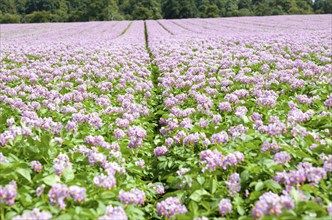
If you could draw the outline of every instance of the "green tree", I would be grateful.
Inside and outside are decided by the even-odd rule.
[[[271,8],[266,1],[265,1],[259,0],[261,1],[257,1],[257,6],[256,4],[254,9],[255,15],[262,16],[270,15],[272,14],[271,9]]]
[[[15,0],[15,4],[17,13],[23,15],[25,15],[26,11],[26,6],[27,0]]]
[[[5,14],[6,13],[12,14],[16,14],[16,8],[15,1],[13,0],[1,0],[0,5],[0,11]]]
[[[19,23],[20,21],[20,16],[18,14],[14,14],[6,13],[4,14],[0,13],[0,23]]]
[[[164,0],[162,3],[162,10],[164,18],[171,19],[175,18],[179,18],[180,16],[181,5],[180,5],[179,1],[175,0]]]
[[[238,0],[227,0],[226,3],[226,16],[238,16]]]
[[[315,12],[316,13],[332,13],[332,1],[330,0],[315,0],[314,4],[313,5],[313,9]]]
[[[36,11],[46,11],[53,12],[56,10],[56,6],[58,2],[59,1],[53,0],[27,0],[26,5],[26,13],[28,14],[32,13]]]
[[[47,22],[51,21],[51,17],[52,17],[50,12],[46,11],[35,11],[25,16],[25,22],[30,23],[40,23]]]
[[[158,19],[162,18],[160,2],[156,0],[138,0],[140,1],[135,0],[132,2],[134,6],[132,14],[133,19],[142,19],[140,20],[149,19]]]

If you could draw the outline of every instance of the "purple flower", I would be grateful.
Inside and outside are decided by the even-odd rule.
[[[60,207],[60,209],[64,209],[66,206],[65,202],[63,201],[69,197],[69,190],[67,186],[63,184],[57,184],[59,183],[52,185],[52,187],[49,192],[48,195],[50,199],[51,204],[54,205],[54,204]]]
[[[235,115],[240,118],[242,118],[248,111],[248,109],[244,106],[239,106],[241,107],[237,107],[235,111]]]
[[[162,184],[159,184],[155,186],[155,188],[156,192],[160,195],[165,193],[165,190]]]
[[[165,141],[167,147],[170,147],[174,142],[175,141],[171,138],[167,138]]]
[[[131,204],[138,205],[142,205],[145,203],[146,197],[144,192],[140,190],[134,188],[129,191],[131,192],[126,192],[122,190],[119,192],[119,196],[118,197],[120,201],[126,205]]]
[[[324,101],[324,104],[328,107],[332,107],[332,93],[331,93],[326,101]]]
[[[183,143],[186,145],[194,144],[198,144],[198,143],[200,139],[200,135],[197,133],[193,133],[195,134],[190,134],[186,136],[183,140]]]
[[[232,205],[230,200],[228,199],[222,199],[219,203],[218,208],[219,206],[219,212],[222,216],[226,216],[227,214],[228,213],[232,211]]]
[[[139,160],[135,162],[135,165],[143,169],[144,167],[145,169],[145,161],[143,159],[139,159]]]
[[[7,126],[9,127],[13,126],[15,122],[14,118],[10,118],[6,120]]]
[[[106,212],[104,216],[98,218],[98,220],[128,220],[128,218],[123,208],[119,206],[115,207],[114,207],[111,205],[106,207]]]
[[[33,161],[30,163],[32,170],[33,168],[35,172],[39,172],[38,173],[42,171],[42,164],[38,161]]]
[[[223,164],[222,167],[224,169],[226,169],[228,165],[229,165],[233,166],[238,164],[239,163],[244,161],[244,155],[240,152],[235,152],[232,154],[230,154],[225,157],[224,158]]]
[[[164,155],[168,154],[167,153],[167,148],[164,146],[160,146],[162,147],[156,147],[154,150],[154,155],[157,157]]]
[[[191,170],[188,168],[180,168],[176,173],[179,175],[177,176],[182,176]]]
[[[329,216],[332,216],[332,203],[329,203],[327,207],[327,209]]]
[[[93,113],[89,115],[89,119],[88,122],[89,126],[96,128],[98,128],[102,127],[103,123],[102,120],[97,113]]]
[[[237,137],[243,135],[241,134],[245,134],[248,130],[249,129],[241,124],[240,124],[236,126],[234,126],[229,128],[228,131],[231,135],[233,140]]]
[[[114,131],[114,137],[117,139],[121,139],[125,137],[125,132],[122,130],[118,128],[117,127]]]
[[[271,192],[267,192],[260,196],[258,203],[257,201],[254,207],[253,206],[252,214],[254,218],[260,218],[265,215],[279,215],[282,213],[282,209],[286,209],[289,210],[294,208],[294,202],[288,194],[282,196],[278,196],[278,195]]]
[[[223,163],[224,159],[224,157],[221,152],[220,152],[216,150],[213,151],[209,150],[205,150],[200,153],[200,159],[204,165],[205,163],[206,165],[202,170],[202,172],[205,172],[206,170],[215,171],[217,167],[221,167]]]
[[[147,133],[142,127],[138,126],[132,126],[134,127],[130,127],[127,132],[127,134],[129,137],[133,137],[142,138],[146,137]]]
[[[27,219],[36,220],[50,220],[52,218],[52,214],[48,212],[41,211],[37,208],[35,208],[31,211],[26,212],[22,215],[20,216],[16,216],[11,220],[29,220]]]
[[[331,172],[332,170],[332,155],[329,155],[327,156],[323,154],[321,154],[320,157],[322,158],[323,162],[323,167],[326,172]]]
[[[209,125],[209,121],[208,120],[204,120],[202,117],[198,123],[199,126],[203,128],[210,126]]]
[[[164,216],[170,218],[178,214],[184,214],[187,212],[187,208],[183,205],[180,202],[178,198],[172,197],[168,197],[167,199],[158,203],[157,204],[157,213],[162,216]]]
[[[114,176],[113,175],[109,175],[107,176],[103,174],[100,175],[95,177],[94,178],[94,184],[99,187],[103,187],[108,190],[112,189],[116,184],[116,180]]]
[[[45,188],[45,185],[43,184],[36,189],[36,193],[37,197],[40,197],[42,194]]]
[[[220,111],[225,112],[223,111],[231,112],[232,111],[231,104],[228,102],[220,102],[218,108],[219,106]]]
[[[280,153],[276,153],[274,157],[274,161],[278,164],[280,165],[284,165],[286,163],[290,162],[291,158],[289,154],[286,152],[278,152]]]
[[[72,132],[76,131],[78,126],[76,122],[72,121],[68,121],[66,127],[67,132]]]
[[[61,175],[64,169],[68,167],[72,167],[72,163],[69,160],[68,156],[66,154],[60,153],[57,158],[55,158],[53,162],[54,164],[53,163],[53,168],[55,171],[57,175]]]
[[[75,202],[83,202],[81,201],[85,200],[86,189],[83,187],[74,186],[70,186],[69,189],[70,195],[74,198]]]
[[[229,176],[231,177],[229,177],[228,181],[225,181],[225,183],[227,186],[231,197],[234,197],[235,194],[240,191],[241,187],[240,182],[239,174],[235,173]]]
[[[212,122],[215,124],[217,124],[221,121],[222,117],[218,114],[217,115],[213,115]]]
[[[280,146],[276,143],[275,142],[271,143],[270,143],[266,141],[265,141],[262,146],[261,151],[263,152],[267,151],[278,152],[280,150]]]
[[[258,121],[262,119],[262,115],[256,112],[254,112],[251,116],[250,118],[254,121]]]
[[[210,140],[211,140],[212,143],[221,144],[223,144],[227,142],[228,140],[228,135],[225,131],[221,131],[223,132],[217,133],[212,135]]]
[[[105,162],[102,166],[109,176],[113,176],[117,172],[121,174],[125,174],[126,172],[125,168],[120,166],[117,162]]]
[[[202,164],[206,164],[206,165],[202,170],[202,172],[205,172],[206,170],[213,171],[218,167],[225,169],[226,169],[228,165],[232,165],[232,166],[236,165],[244,160],[244,155],[240,152],[235,152],[226,156],[223,156],[222,153],[216,150],[213,151],[209,150],[205,150],[200,153],[200,159]]]
[[[12,181],[4,187],[0,186],[0,204],[6,203],[8,206],[11,206],[15,204],[15,201],[17,193],[17,185],[15,181]]]

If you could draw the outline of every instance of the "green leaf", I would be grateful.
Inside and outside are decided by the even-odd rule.
[[[281,185],[277,182],[273,180],[266,180],[264,183],[264,185],[268,188],[273,190],[274,189],[282,189]]]
[[[101,198],[106,199],[111,199],[116,197],[114,196],[116,196],[114,192],[108,191],[106,191],[101,194]]]
[[[261,191],[264,187],[264,183],[261,181],[260,181],[256,183],[255,187],[255,191]]]
[[[315,212],[321,212],[322,214],[326,214],[326,211],[324,207],[320,205],[319,205],[315,202],[311,201],[307,201],[305,205],[306,210],[311,210]]]
[[[69,213],[65,213],[61,215],[54,219],[58,220],[71,219],[72,219],[72,215],[68,214]]]
[[[190,199],[194,201],[199,202],[201,201],[202,196],[207,195],[211,195],[205,190],[196,190],[192,195],[191,193]]]
[[[243,207],[241,206],[237,206],[237,213],[238,211],[239,215],[243,216],[241,215],[244,215],[245,211]]]
[[[145,219],[144,216],[144,212],[138,208],[134,207],[133,205],[129,205],[126,209],[126,213],[127,213],[129,218],[132,219],[138,220],[139,219]]]
[[[206,201],[202,201],[200,204],[207,210],[209,211],[210,209],[210,203]]]
[[[216,179],[213,179],[211,182],[211,193],[214,193],[216,191],[217,187],[217,183],[218,183]]]
[[[104,203],[100,201],[98,201],[98,206],[97,211],[98,215],[103,215],[105,213],[106,207]]]
[[[21,175],[30,182],[31,182],[31,173],[30,175],[31,170],[27,168],[19,168],[15,171]]]
[[[240,174],[241,182],[247,182],[249,180],[250,176],[250,175],[249,171],[245,170]]]
[[[56,183],[60,182],[60,177],[54,174],[53,174],[51,175],[50,175],[42,179],[44,183],[50,186]]]
[[[200,185],[203,185],[205,180],[204,177],[197,177],[197,180]]]
[[[197,202],[191,201],[189,202],[189,206],[188,206],[190,211],[194,214],[194,218],[196,216],[198,209],[198,205],[195,203]]]
[[[74,173],[73,169],[70,167],[66,167],[68,168],[65,168],[63,172],[63,176],[65,180],[65,182],[68,182],[74,179],[75,176]]]

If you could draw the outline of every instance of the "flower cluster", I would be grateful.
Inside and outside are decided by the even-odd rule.
[[[86,193],[86,189],[84,187],[74,186],[70,186],[69,188],[69,192],[72,197],[74,198],[75,202],[81,202],[85,200]]]
[[[11,220],[30,220],[28,219],[35,220],[50,220],[52,218],[52,214],[48,212],[44,211],[41,211],[37,208],[35,208],[31,211],[26,212],[22,215],[20,216],[16,216]]]
[[[15,181],[11,181],[10,183],[3,187],[4,186],[0,186],[0,204],[6,203],[8,206],[11,206],[15,204],[15,200],[17,195],[17,185]]]
[[[223,144],[227,142],[228,142],[228,136],[226,132],[225,131],[221,131],[223,132],[217,133],[212,135],[210,140],[211,140],[212,143],[219,144]]]
[[[144,167],[145,169],[145,161],[142,159],[140,159],[136,161],[135,164],[137,166],[143,169]]]
[[[252,214],[254,218],[260,218],[265,215],[279,215],[282,213],[282,209],[286,209],[289,210],[294,208],[294,202],[290,196],[286,194],[287,195],[284,195],[280,196],[271,192],[267,192],[260,196],[258,203],[257,201],[254,207],[253,206]]]
[[[280,165],[284,165],[285,163],[289,163],[291,159],[290,155],[289,154],[289,153],[283,151],[283,152],[276,153],[274,157],[274,161],[278,164]]]
[[[38,161],[33,161],[30,163],[32,170],[33,168],[35,172],[39,172],[38,173],[42,171],[42,164]]]
[[[232,205],[230,200],[228,199],[222,199],[219,203],[218,208],[219,206],[219,212],[222,216],[226,216],[228,213],[232,211]]]
[[[227,182],[226,180],[225,183],[227,186],[231,197],[234,197],[235,194],[240,191],[241,187],[240,183],[240,179],[239,174],[235,173],[231,175],[230,175]]]
[[[167,153],[167,148],[164,146],[160,146],[162,147],[156,147],[154,150],[154,155],[157,157],[164,155],[168,154]]]
[[[128,147],[131,148],[138,147],[142,146],[143,142],[143,138],[146,137],[147,133],[142,127],[138,126],[133,126],[128,129],[127,134],[130,138],[130,141]]]
[[[87,143],[96,146],[100,146],[104,148],[105,149],[115,150],[119,150],[120,148],[118,144],[111,144],[105,141],[103,136],[95,136],[89,135],[85,137],[85,143]]]
[[[164,194],[165,192],[164,186],[161,184],[157,184],[155,187],[156,192],[160,195]]]
[[[280,150],[280,146],[276,143],[274,142],[270,143],[266,141],[265,141],[262,146],[260,150],[263,152],[268,151],[274,152],[278,152]]]
[[[205,150],[200,153],[200,160],[202,164],[206,164],[206,165],[202,170],[203,173],[207,170],[211,171],[215,171],[217,167],[219,167],[225,170],[229,165],[233,166],[236,165],[244,160],[244,155],[240,152],[235,152],[226,156],[223,156],[222,153],[216,150],[213,151],[209,150]]]
[[[103,187],[108,190],[109,190],[116,186],[116,180],[114,176],[113,175],[109,175],[107,176],[103,174],[96,176],[93,181],[95,185],[99,187]]]
[[[183,205],[180,203],[179,199],[172,197],[168,197],[167,199],[161,202],[157,203],[157,213],[162,216],[164,216],[170,218],[178,214],[184,214],[187,212],[187,208]]]
[[[122,190],[119,193],[119,200],[126,205],[131,204],[138,205],[142,205],[145,203],[146,197],[144,192],[140,190],[134,188],[129,191],[131,192],[126,192]]]
[[[54,169],[57,175],[61,175],[64,169],[68,167],[72,167],[72,163],[69,161],[69,157],[65,154],[64,153],[60,153],[57,158],[54,159],[53,169]]]
[[[332,170],[332,155],[330,155],[326,156],[325,154],[321,154],[320,157],[322,158],[323,162],[323,167],[326,172],[331,172]]]
[[[188,168],[181,168],[176,172],[178,176],[182,176],[191,170]]]
[[[36,192],[37,197],[39,197],[43,194],[45,187],[45,186],[43,183],[41,186],[37,187]]]
[[[274,178],[277,182],[282,183],[283,183],[287,186],[291,186],[295,185],[298,186],[306,181],[314,185],[318,184],[320,180],[326,178],[327,174],[324,168],[318,167],[313,167],[311,163],[305,162],[297,164],[297,170],[291,170],[287,173],[286,171],[281,172],[277,172]]]
[[[114,207],[111,205],[106,207],[106,212],[104,216],[98,218],[98,220],[127,220],[128,218],[123,208],[119,206],[115,207]]]
[[[86,189],[82,187],[76,186],[72,186],[68,187],[67,185],[63,184],[55,183],[57,184],[53,184],[48,194],[50,200],[50,204],[59,206],[60,209],[65,209],[66,205],[65,200],[71,196],[74,200],[76,202],[81,202],[85,200]]]
[[[68,187],[67,186],[67,185],[56,183],[58,184],[53,184],[48,194],[49,198],[50,198],[50,202],[52,205],[56,205],[60,207],[60,209],[65,209],[66,205],[64,201],[65,200],[70,196]]]

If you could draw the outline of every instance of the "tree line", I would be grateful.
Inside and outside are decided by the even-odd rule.
[[[241,16],[263,16],[270,15],[326,13],[332,13],[332,0],[0,0],[0,23],[24,23],[47,22],[67,22],[90,21],[129,20],[166,19],[189,18],[203,18],[218,17]]]

